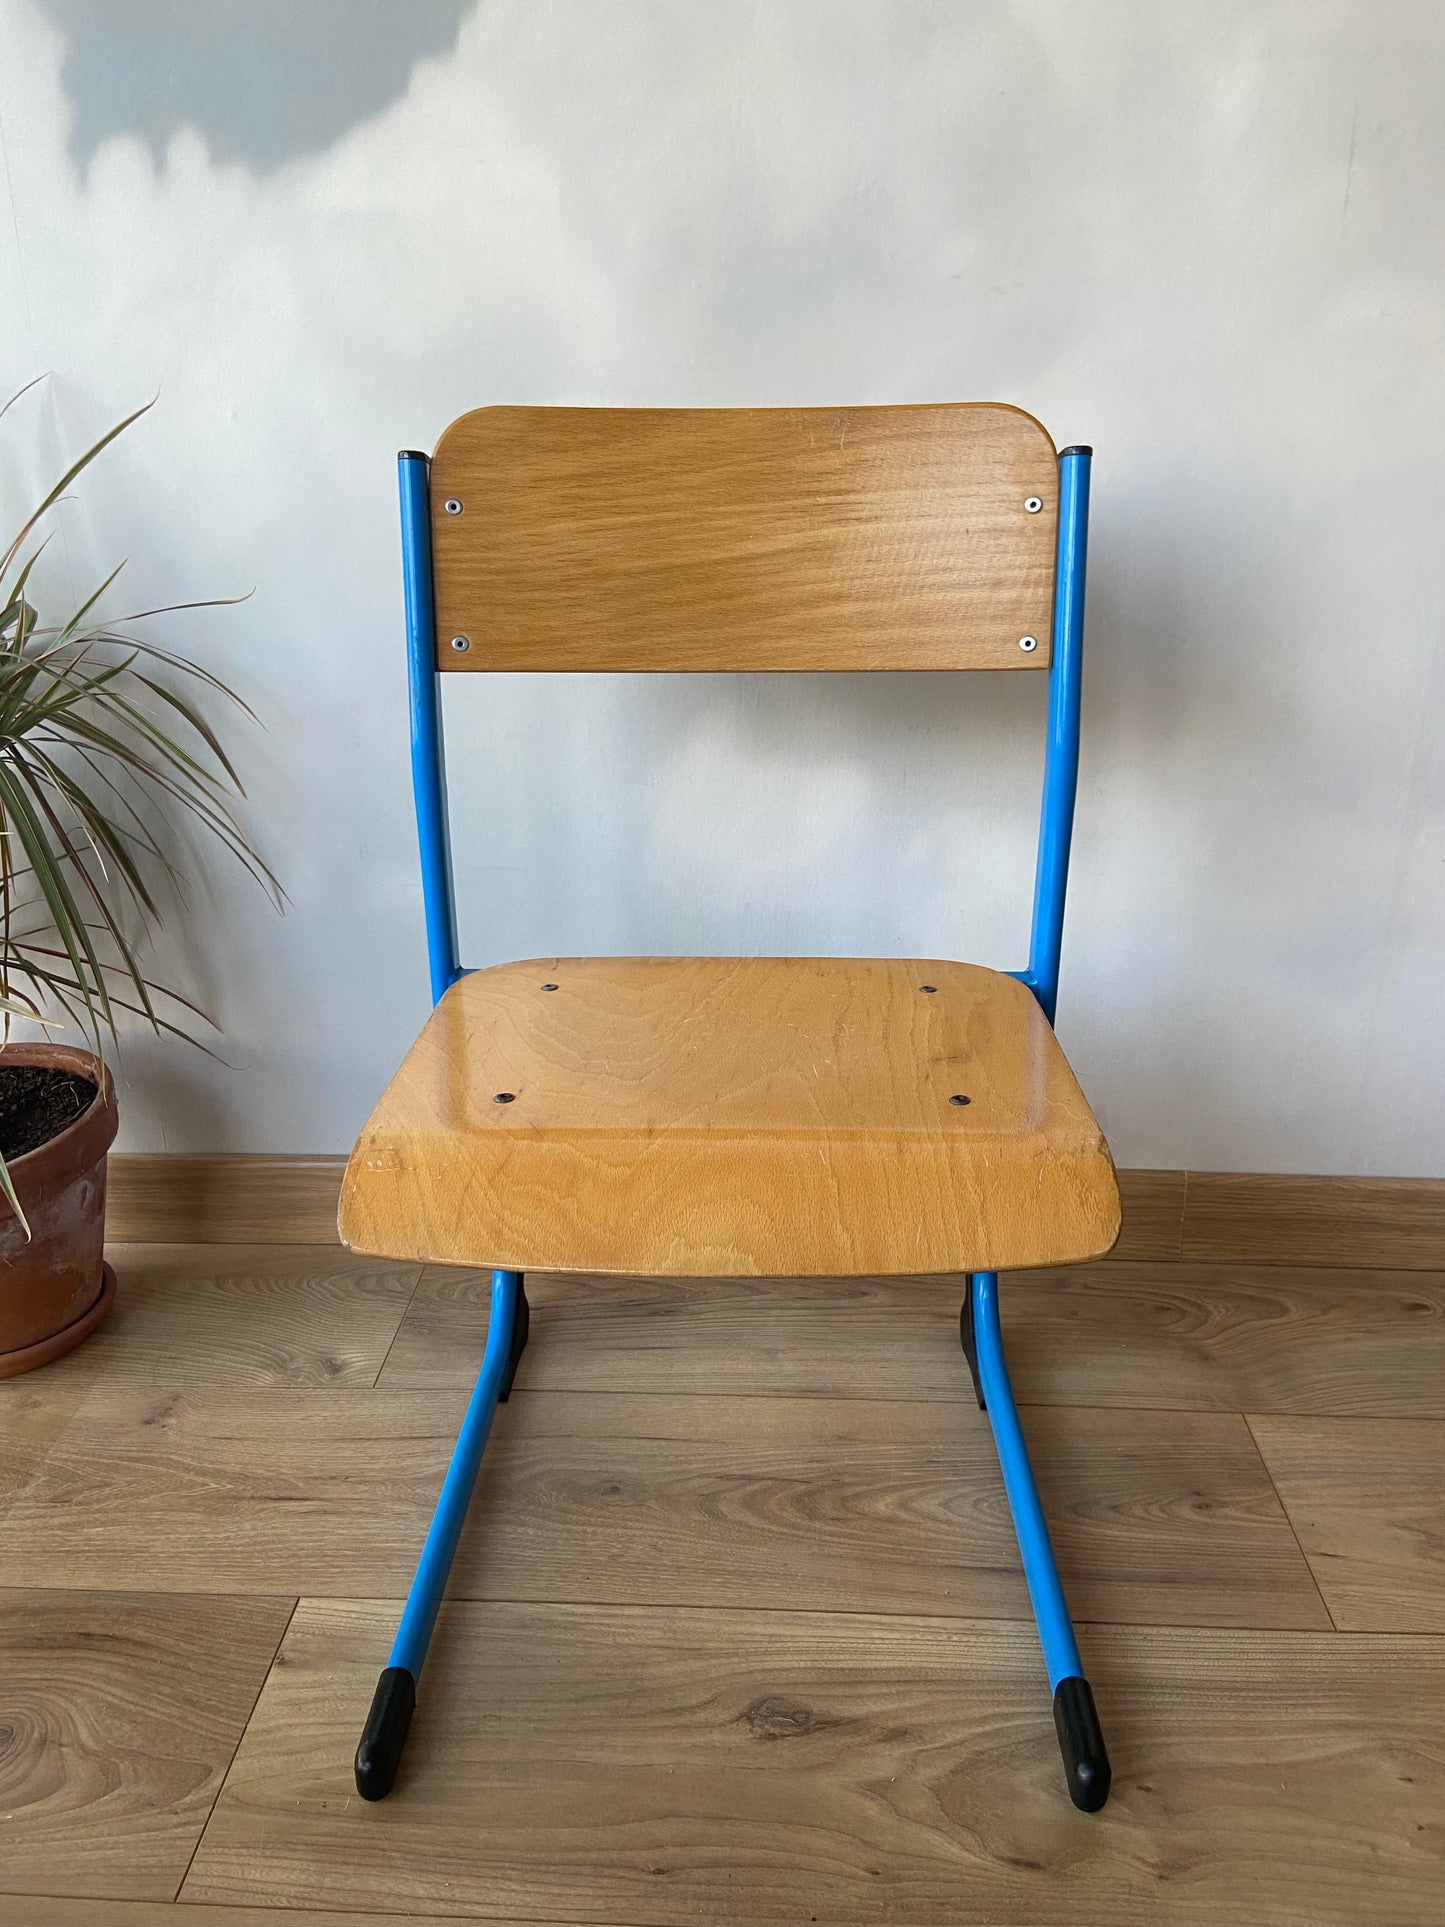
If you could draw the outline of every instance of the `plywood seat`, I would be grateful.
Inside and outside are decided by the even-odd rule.
[[[466,974],[447,991],[362,1132],[345,1175],[341,1234],[354,1248],[397,1258],[495,1267],[693,1276],[963,1273],[1084,1260],[1105,1253],[1118,1235],[1120,1204],[1105,1141],[1036,998],[1017,980],[982,967],[936,961],[722,958],[616,958],[521,961]]]

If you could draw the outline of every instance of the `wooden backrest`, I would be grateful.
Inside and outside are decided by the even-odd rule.
[[[490,407],[465,414],[445,431],[433,457],[430,490],[438,668],[445,670],[612,671],[982,669],[1042,669],[1049,664],[1058,494],[1057,457],[1050,437],[1034,418],[1009,406],[986,403],[832,409],[643,409]]]

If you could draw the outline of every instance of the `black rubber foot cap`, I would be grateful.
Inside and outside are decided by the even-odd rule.
[[[1090,1812],[1097,1811],[1105,1805],[1111,1785],[1111,1769],[1089,1683],[1084,1677],[1076,1676],[1060,1680],[1054,1695],[1053,1708],[1055,1723],[1071,1799],[1077,1808]]]
[[[391,1667],[381,1673],[355,1759],[355,1780],[358,1793],[367,1800],[382,1800],[393,1788],[415,1706],[415,1680],[407,1669]]]

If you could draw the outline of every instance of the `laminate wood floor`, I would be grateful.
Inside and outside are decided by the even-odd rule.
[[[395,1795],[375,1807],[355,1798],[349,1764],[486,1334],[487,1280],[475,1274],[379,1264],[321,1245],[117,1246],[118,1309],[92,1343],[44,1372],[0,1385],[0,1927],[438,1927],[442,1921],[648,1927],[787,1922],[1290,1927],[1432,1927],[1445,1918],[1445,1284],[1441,1274],[1138,1260],[1004,1280],[1005,1331],[1025,1428],[1115,1763],[1115,1793],[1102,1816],[1078,1815],[1064,1793],[1043,1675],[991,1442],[958,1346],[956,1281],[798,1283],[531,1279],[532,1335],[511,1403],[499,1412]]]

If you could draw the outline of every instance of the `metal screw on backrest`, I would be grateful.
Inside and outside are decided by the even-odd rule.
[[[955,1094],[949,1097],[949,1103],[953,1106],[967,1106],[971,1101],[969,1096],[961,1094]]]
[[[515,1100],[515,1094],[510,1092],[499,1092],[494,1095],[493,1102],[499,1104],[509,1104]]]
[[[545,992],[551,992],[558,990],[558,984],[551,982],[541,984],[541,990]]]
[[[1034,495],[1026,499],[1025,506],[1027,513],[1035,514],[1041,511],[1043,504],[1041,498]]]
[[[936,986],[929,984],[924,984],[919,986],[920,991],[925,994],[936,994]]]
[[[1019,639],[1019,646],[1022,652],[1029,653],[1035,651],[1038,646],[1037,638],[1031,635],[1026,635]],[[454,642],[454,647],[458,645]]]
[[[469,638],[464,635],[455,635],[451,640],[451,648],[457,652],[466,652],[470,646]]]
[[[455,498],[448,498],[444,504],[445,512],[449,515],[461,515],[463,508],[461,501]]]

